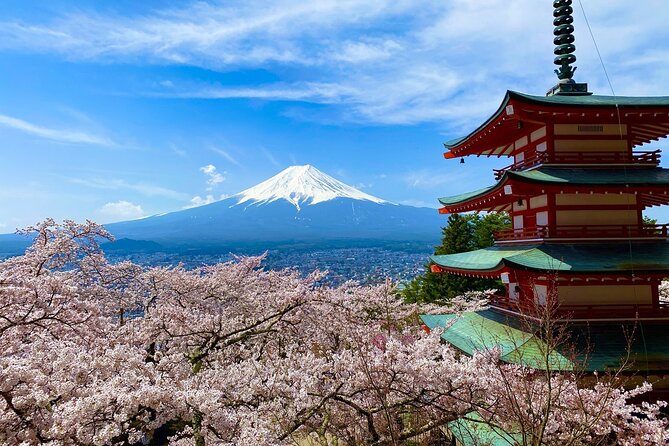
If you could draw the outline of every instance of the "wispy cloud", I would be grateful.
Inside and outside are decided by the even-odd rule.
[[[392,79],[381,79],[377,76],[362,75],[354,79],[346,79],[336,82],[296,82],[292,84],[280,83],[241,88],[237,87],[208,86],[175,94],[167,92],[167,95],[186,98],[227,99],[257,99],[269,101],[300,102],[339,106],[345,112],[339,118],[345,121],[372,122],[386,124],[407,124],[444,119],[465,119],[479,114],[479,106],[456,107],[448,106],[446,100],[458,92],[462,82],[455,73],[444,67],[427,65],[411,69]]]
[[[513,88],[541,94],[556,81],[552,73],[552,7],[536,0],[451,0],[427,0],[418,7],[409,0],[323,0],[315,2],[279,0],[269,5],[259,0],[180,3],[180,7],[131,16],[75,12],[38,23],[10,20],[0,23],[0,48],[12,51],[48,52],[69,60],[120,61],[188,65],[223,71],[261,68],[276,75],[276,83],[259,85],[251,81],[237,85],[190,85],[164,80],[156,82],[155,90],[146,94],[225,100],[239,98],[286,102],[305,102],[326,105],[340,121],[380,124],[408,124],[431,122],[458,126],[478,121],[497,107],[505,89]],[[622,86],[616,90],[623,94],[633,87],[627,81],[630,73],[649,73],[643,92],[665,95],[669,76],[664,68],[669,15],[665,0],[648,0],[632,5],[628,0],[591,0],[587,4],[590,22],[611,75]],[[587,37],[582,14],[576,9],[578,76],[597,88],[607,85],[591,41]],[[634,54],[635,65],[629,63],[628,54]]]
[[[77,130],[65,129],[55,129],[42,126],[17,118],[6,115],[0,114],[0,126],[10,128],[46,139],[65,143],[82,144],[90,144],[95,145],[110,146],[114,145],[113,141],[105,137]]]
[[[162,197],[181,201],[189,199],[187,194],[160,186],[147,183],[130,183],[121,179],[103,179],[99,178],[93,179],[71,178],[68,180],[75,184],[98,189],[111,190],[129,190],[134,191],[148,197]]]
[[[240,166],[241,164],[228,152],[220,148],[216,147],[210,147],[209,149],[213,152],[221,156],[231,163],[235,165]]]
[[[216,166],[210,164],[200,168],[200,171],[208,177],[206,182],[208,191],[212,190],[216,187],[221,183],[225,181],[225,177],[222,175],[227,173],[226,171],[222,174],[217,170]]]
[[[187,151],[173,144],[169,146],[170,147],[173,153],[178,156],[181,157],[187,157]]]
[[[116,202],[108,202],[101,207],[98,212],[102,215],[115,221],[120,220],[136,219],[145,216],[145,213],[141,206],[125,200],[120,200]]]
[[[403,45],[394,40],[390,39],[379,40],[377,39],[371,39],[368,41],[346,41],[336,46],[331,58],[342,62],[356,64],[387,59],[391,57],[396,53],[403,49]]]
[[[265,148],[262,148],[261,150],[263,154],[271,164],[275,167],[281,167],[281,165],[275,157],[270,151]]]
[[[325,0],[310,2],[295,0],[281,0],[270,5],[256,0],[240,2],[195,2],[181,8],[156,10],[153,14],[131,17],[78,13],[62,16],[46,24],[34,24],[8,20],[1,24],[4,46],[60,52],[74,59],[106,59],[148,56],[155,61],[218,67],[230,65],[256,66],[270,62],[287,63],[311,63],[312,51],[300,44],[301,39],[315,34],[315,30],[338,32],[340,28],[353,24],[363,24],[376,18],[396,15],[409,7],[411,2],[403,1],[377,0],[373,2]]]

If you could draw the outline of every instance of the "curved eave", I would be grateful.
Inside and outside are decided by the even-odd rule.
[[[450,150],[455,150],[465,142],[471,139],[471,138],[485,129],[492,123],[501,115],[509,101],[512,91],[507,91],[503,100],[501,104],[497,110],[482,124],[468,135],[448,141],[444,143],[444,147]]]
[[[483,134],[488,132],[489,130],[502,125],[506,116],[506,108],[511,97],[511,91],[507,91],[501,104],[497,110],[482,124],[468,135],[445,142],[444,146],[448,151],[444,153],[444,158],[449,159],[460,156],[467,155],[470,153],[462,153],[463,148],[464,149],[472,142],[479,139],[478,137]],[[501,156],[502,153],[507,151],[505,146],[504,148],[499,148],[499,153],[495,153]]]
[[[630,132],[633,144],[638,145],[664,137],[669,133],[669,97],[645,97],[601,96],[596,95],[584,96],[534,96],[511,91],[507,91],[499,108],[482,124],[466,136],[448,141],[443,145],[448,151],[443,155],[447,159],[486,152],[485,155],[510,156],[513,149],[512,143],[522,132],[515,126],[522,119],[518,113],[523,106],[532,106],[531,110],[523,110],[524,114],[539,116],[549,113],[553,110],[562,110],[568,108],[593,112],[598,110],[605,111],[617,110],[622,112],[623,123],[628,122],[628,111],[631,119],[637,117],[643,121],[644,115],[637,112],[643,111],[652,122],[639,122]],[[473,146],[476,141],[478,149]],[[478,147],[479,143],[486,147]]]
[[[506,178],[531,184],[554,185],[587,186],[625,186],[632,185],[636,187],[669,187],[669,169],[656,167],[631,169],[595,168],[576,167],[572,168],[541,167],[536,169],[526,171],[508,172],[501,178],[500,182]]]
[[[439,214],[447,214],[472,211],[473,210],[496,212],[506,211],[510,210],[510,203],[513,202],[515,196],[511,193],[513,190],[513,185],[510,191],[505,190],[505,186],[510,183],[511,179],[522,181],[524,179],[512,177],[513,172],[508,171],[504,173],[497,183],[491,186],[468,193],[458,195],[449,197],[444,197],[437,199],[443,207],[439,209]]]
[[[504,211],[509,209],[510,205],[518,195],[522,196],[530,188],[536,188],[538,192],[543,188],[557,188],[567,191],[600,192],[611,191],[615,192],[630,186],[641,196],[641,204],[647,207],[669,203],[669,169],[661,168],[625,169],[581,168],[566,169],[562,168],[541,167],[533,170],[516,172],[510,171],[505,172],[495,185],[472,192],[449,197],[438,198],[443,207],[439,209],[440,213],[445,214],[472,211],[470,210]],[[522,188],[518,189],[518,184],[523,184]]]
[[[537,245],[522,245],[524,246],[506,247],[492,247],[466,252],[443,255],[433,255],[429,258],[434,264],[443,269],[448,271],[465,275],[468,273],[499,273],[504,267],[506,258],[512,257],[523,254],[534,249]]]
[[[438,210],[443,214],[458,212],[461,207],[480,202],[482,200],[491,199],[499,194],[495,194],[503,185],[502,181],[506,178],[504,177],[494,185],[468,193],[458,195],[449,197],[444,197],[437,199],[444,207]]]
[[[501,261],[497,266],[498,267],[488,270],[468,269],[447,267],[435,264],[431,265],[431,272],[436,273],[446,273],[466,277],[499,279],[501,273],[507,272],[508,270]]]
[[[622,243],[602,245],[581,244],[573,245],[559,243],[510,247],[495,246],[468,252],[445,255],[434,255],[429,259],[444,272],[450,272],[463,275],[484,275],[491,276],[493,272],[497,273],[507,270],[522,270],[540,272],[557,272],[571,274],[587,274],[610,275],[635,273],[656,275],[669,273],[669,242],[650,243]]]

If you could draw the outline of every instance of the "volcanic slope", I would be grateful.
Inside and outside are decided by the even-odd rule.
[[[385,241],[420,241],[437,242],[444,220],[435,209],[398,205],[365,193],[330,176],[310,165],[289,167],[269,179],[230,197],[207,205],[141,219],[105,225],[118,238],[155,241],[160,243],[225,245],[275,243],[325,243],[339,241],[363,240],[379,246]]]

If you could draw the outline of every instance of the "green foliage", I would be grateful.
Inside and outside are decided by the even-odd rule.
[[[435,255],[443,255],[469,251],[492,246],[494,242],[493,233],[498,230],[510,227],[510,220],[508,214],[491,214],[483,215],[477,214],[464,215],[456,214],[451,214],[448,219],[448,225],[442,229],[442,244],[435,248]],[[427,263],[425,274],[416,277],[401,290],[402,297],[408,302],[447,304],[452,298],[471,290],[483,290],[502,287],[498,281],[490,279],[481,279],[465,277],[442,273],[433,273],[430,269],[431,264]]]
[[[476,214],[472,214],[468,216],[473,226],[474,244],[476,249],[480,249],[494,245],[494,240],[493,236],[495,231],[511,228],[511,223],[509,215],[506,213],[490,213],[483,216]]]
[[[657,219],[654,219],[644,215],[642,218],[642,223],[645,225],[656,225],[657,223]]]
[[[474,225],[471,224],[471,218],[463,216],[459,214],[451,214],[448,219],[448,225],[442,229],[442,244],[435,248],[435,255],[442,255],[468,251],[474,246]]]

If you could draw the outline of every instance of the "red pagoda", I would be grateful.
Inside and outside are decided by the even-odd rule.
[[[669,275],[669,249],[667,225],[647,224],[642,216],[645,208],[669,204],[669,169],[659,168],[660,150],[643,151],[636,148],[669,135],[669,97],[628,97],[592,95],[585,84],[573,82],[572,62],[576,62],[570,2],[560,1],[554,13],[557,74],[560,82],[543,97],[508,91],[494,115],[467,136],[445,143],[447,159],[475,156],[512,158],[512,164],[494,171],[495,185],[473,192],[439,199],[444,214],[474,211],[509,212],[513,228],[496,233],[494,247],[463,253],[432,256],[432,271],[465,276],[496,278],[503,282],[506,293],[493,298],[489,309],[460,315],[422,316],[427,327],[447,327],[442,338],[467,354],[484,347],[500,346],[503,360],[533,365],[532,355],[542,340],[526,329],[523,321],[537,319],[545,306],[553,305],[555,319],[569,321],[573,341],[579,348],[586,345],[591,349],[583,366],[592,371],[618,367],[628,345],[628,334],[633,330],[632,353],[635,369],[661,377],[669,372],[669,306],[659,301],[658,284]],[[560,367],[569,368],[575,365],[556,351]]]

